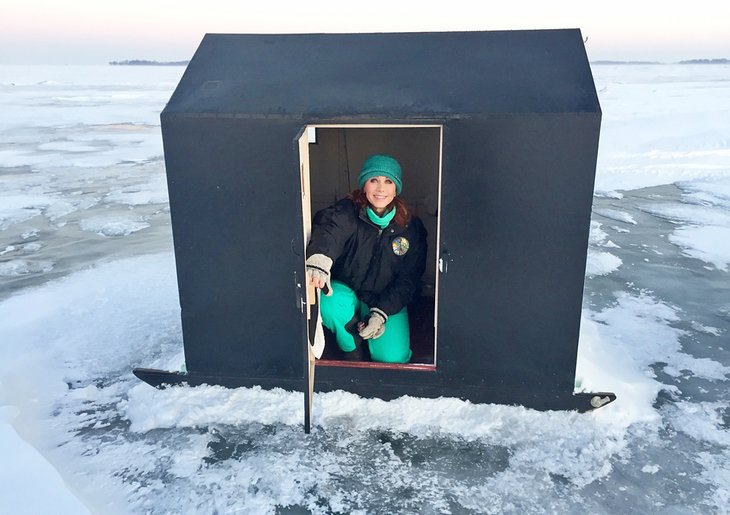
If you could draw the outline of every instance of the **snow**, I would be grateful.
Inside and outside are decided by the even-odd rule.
[[[676,184],[682,192],[681,204],[647,204],[638,207],[642,211],[680,226],[669,236],[669,241],[680,247],[685,255],[701,260],[722,271],[727,271],[730,260],[730,202],[730,178],[719,178],[712,181],[705,180],[690,182],[683,181]]]
[[[621,259],[613,254],[605,251],[600,251],[595,247],[614,248],[618,247],[612,241],[608,239],[608,234],[601,229],[601,224],[592,220],[589,237],[589,244],[586,267],[586,276],[591,277],[603,275],[607,275],[617,270],[622,263]]]
[[[5,255],[10,253],[23,254],[30,254],[36,252],[42,248],[43,244],[39,242],[29,242],[31,243],[20,244],[7,246],[4,251],[0,251],[0,256]]]
[[[592,277],[602,275],[607,275],[619,268],[623,262],[619,257],[607,252],[600,252],[592,250],[592,249],[588,251],[586,267],[586,275]]]
[[[167,186],[166,181],[164,176],[159,176],[147,183],[126,188],[113,190],[105,196],[104,202],[124,204],[131,206],[164,203],[168,202]]]
[[[51,261],[36,261],[34,262],[22,259],[13,259],[8,261],[0,262],[0,277],[5,276],[13,276],[38,273],[45,273],[51,271],[54,265]]]
[[[104,237],[126,236],[134,232],[147,228],[151,225],[142,218],[130,216],[105,216],[103,215],[80,220],[80,230],[94,232]]]
[[[705,226],[695,227],[688,226],[675,230],[670,237],[670,241],[681,247],[686,255],[699,259],[711,264],[719,270],[728,271],[728,264],[730,264],[730,227]]]
[[[313,434],[302,435],[303,400],[301,392],[209,386],[153,389],[130,375],[136,365],[178,370],[185,366],[158,116],[183,70],[125,67],[0,67],[0,346],[0,496],[3,513],[275,513],[285,507],[305,512],[562,513],[674,512],[725,513],[730,499],[728,403],[730,305],[726,299],[730,243],[730,94],[727,67],[600,66],[593,68],[604,115],[586,269],[586,285],[575,381],[577,391],[617,393],[617,401],[589,414],[535,411],[515,406],[479,405],[456,399],[365,399],[343,391],[314,395]]]
[[[11,226],[41,214],[43,208],[49,206],[49,200],[45,197],[38,195],[17,194],[15,195],[0,195],[0,230],[4,230]]]
[[[162,458],[169,473],[221,489],[226,509],[244,506],[246,510],[268,512],[271,505],[306,502],[308,489],[347,473],[336,449],[310,449],[318,463],[316,470],[291,447],[292,433],[301,435],[302,393],[254,388],[225,389],[215,386],[158,390],[129,379],[129,369],[135,362],[170,367],[179,362],[179,320],[172,255],[162,254],[118,261],[98,266],[15,296],[0,304],[0,317],[10,322],[0,330],[1,352],[14,358],[0,366],[4,392],[27,417],[24,424],[36,417],[33,397],[48,399],[57,413],[40,418],[60,426],[61,435],[40,427],[37,439],[44,447],[64,441],[63,447],[47,450],[51,460],[63,463],[79,481],[76,486],[94,511],[106,512],[108,505],[92,495],[99,487],[125,493],[124,478],[116,478],[115,469],[154,471]],[[650,390],[638,401],[627,402],[631,396],[588,416],[556,412],[542,413],[518,407],[473,404],[456,399],[420,399],[404,397],[391,402],[362,398],[342,391],[315,395],[315,432],[349,435],[338,444],[344,452],[353,444],[358,449],[372,444],[359,440],[372,432],[385,430],[420,440],[443,439],[511,449],[509,470],[496,475],[484,486],[468,487],[460,482],[449,482],[463,506],[475,506],[485,500],[493,502],[536,472],[559,474],[580,488],[611,472],[611,460],[627,446],[626,427],[634,421],[657,417],[651,406],[654,382],[637,372],[631,387]],[[210,456],[210,433],[199,433],[199,427],[242,426],[282,427],[283,436],[273,441],[285,451],[262,453],[244,462],[234,461],[234,469],[201,468],[200,463]],[[86,442],[67,439],[80,428],[113,426],[116,415],[129,422],[136,438],[94,442],[94,454],[81,462],[71,457],[88,451]],[[146,438],[166,428],[188,429],[182,442],[162,453]],[[162,491],[164,485],[153,484],[127,493],[135,511],[142,509],[150,496],[161,502],[173,502]],[[376,478],[392,481],[408,471],[399,457],[378,456]],[[590,377],[603,386],[624,393],[624,378],[617,369],[627,369],[626,360]],[[31,369],[46,380],[32,386],[19,370]],[[600,349],[606,346],[595,334],[584,338],[589,347]],[[422,485],[437,496],[446,491],[441,484]],[[116,378],[109,385],[88,383],[94,377]],[[344,496],[338,501],[347,512],[355,505]],[[107,405],[115,405],[118,412],[101,415]],[[257,484],[257,491],[240,490],[241,485]],[[214,505],[203,504],[201,511],[211,511]],[[167,352],[160,352],[160,342],[167,346]]]
[[[727,121],[730,117],[727,84],[728,67],[724,65],[713,70],[695,66],[686,68],[633,66],[629,67],[596,66],[593,70],[603,114],[595,191],[606,195],[622,190],[629,190],[683,181],[711,181],[730,176],[727,164],[730,153]]]
[[[693,403],[685,402],[679,402],[673,406],[665,408],[666,411],[672,411],[671,415],[674,421],[674,427],[678,430],[698,441],[707,442],[721,445],[726,447],[730,446],[730,432],[723,430],[725,423],[722,418],[723,411],[728,408],[727,404],[716,402]]]
[[[678,224],[685,223],[719,225],[730,225],[730,213],[721,212],[709,206],[685,204],[685,205],[651,205],[639,206],[642,211]]]
[[[716,336],[720,336],[723,332],[721,330],[715,327],[707,326],[695,321],[691,321],[691,325],[693,329],[699,332]]]
[[[656,474],[660,469],[661,468],[657,465],[650,465],[648,464],[641,468],[642,472],[649,474]]]
[[[621,293],[616,305],[597,313],[585,312],[581,325],[580,349],[576,374],[576,382],[584,391],[613,391],[620,400],[595,413],[597,417],[605,417],[607,422],[629,425],[637,421],[654,422],[659,418],[651,406],[659,391],[665,386],[646,372],[647,366],[657,362],[657,354],[672,357],[679,347],[680,331],[667,325],[668,321],[676,320],[675,311],[670,307],[646,295],[632,295]]]
[[[631,215],[625,212],[611,209],[595,209],[594,213],[606,218],[622,222],[633,225],[637,223]]]
[[[703,181],[694,181],[690,182],[682,181],[678,182],[677,186],[685,192],[688,199],[694,200],[699,203],[704,203],[719,206],[730,207],[730,180],[705,180]]]
[[[2,485],[2,508],[5,513],[19,514],[29,514],[52,513],[60,515],[81,515],[91,513],[81,501],[72,494],[61,476],[34,447],[21,439],[9,423],[17,410],[0,404],[0,454],[3,458],[3,465],[0,469],[0,485]]]

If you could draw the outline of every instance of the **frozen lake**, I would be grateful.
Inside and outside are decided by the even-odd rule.
[[[209,387],[155,390],[131,376],[134,365],[177,369],[184,363],[159,117],[184,68],[173,67],[0,66],[0,380],[0,451],[6,459],[0,475],[0,511],[10,513],[124,513],[703,513],[729,513],[730,500],[730,65],[602,65],[592,68],[604,115],[599,153],[576,384],[578,389],[616,392],[618,401],[593,413],[537,412],[517,407],[472,404],[452,399],[400,399],[387,403],[339,392],[315,395],[313,434],[302,434],[302,393]]]

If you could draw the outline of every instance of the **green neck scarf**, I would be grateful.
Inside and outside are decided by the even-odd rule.
[[[370,206],[367,206],[366,211],[368,217],[374,224],[378,226],[381,230],[388,226],[394,217],[396,213],[396,207],[394,206],[392,210],[381,217],[374,212]]]

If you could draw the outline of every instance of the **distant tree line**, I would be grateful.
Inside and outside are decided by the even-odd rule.
[[[133,59],[132,60],[110,61],[109,65],[142,66],[187,66],[190,60],[178,61],[161,61]],[[593,64],[619,64],[636,65],[665,64],[657,61],[629,61],[607,60],[599,60],[590,62]],[[730,64],[730,59],[723,58],[717,59],[700,59],[682,60],[677,64]]]
[[[676,63],[666,63],[655,61],[629,61],[607,60],[601,60],[591,61],[591,64],[600,65],[648,65],[671,64],[730,64],[730,59],[722,58],[718,59],[699,59],[683,60]]]
[[[630,61],[608,60],[598,60],[596,61],[591,61],[592,64],[609,64],[613,65],[614,64],[638,65],[659,64],[663,64],[656,61]]]
[[[730,64],[730,59],[721,58],[719,59],[700,59],[684,60],[679,62],[679,64]]]
[[[110,61],[109,64],[112,65],[120,65],[143,66],[184,66],[188,65],[189,61],[165,61],[143,60],[133,59],[135,60]]]

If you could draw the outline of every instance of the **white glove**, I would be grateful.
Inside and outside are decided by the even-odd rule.
[[[315,287],[322,289],[324,287],[328,288],[324,295],[331,296],[332,294],[332,289],[330,279],[330,270],[333,262],[332,259],[322,254],[314,254],[305,261],[306,269],[307,283],[313,283]]]
[[[385,323],[389,317],[383,311],[377,308],[370,308],[370,316],[366,324],[361,327],[358,334],[364,339],[378,339],[385,331]]]

